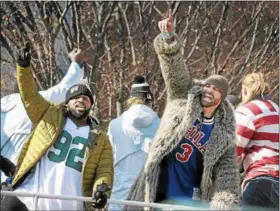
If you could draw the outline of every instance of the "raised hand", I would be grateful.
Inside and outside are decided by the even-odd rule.
[[[82,63],[84,58],[83,57],[83,53],[81,49],[75,48],[74,47],[73,52],[72,50],[69,54],[69,57],[73,63],[74,62]]]
[[[18,49],[17,56],[17,64],[22,67],[28,67],[30,65],[31,57],[30,48],[30,44],[31,43],[27,42],[24,47],[19,50]]]
[[[173,18],[172,11],[173,10],[169,9],[169,14],[168,18],[167,18],[163,20],[158,22],[158,26],[161,32],[164,33],[173,33],[174,31],[174,27]]]

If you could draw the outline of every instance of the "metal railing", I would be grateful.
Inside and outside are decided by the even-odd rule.
[[[11,196],[30,197],[34,197],[35,199],[35,210],[39,209],[38,208],[38,199],[41,198],[57,199],[64,200],[72,200],[88,202],[93,202],[93,199],[90,197],[69,196],[58,195],[52,194],[32,193],[21,192],[1,191],[1,197],[4,196]],[[165,210],[206,210],[206,209],[195,207],[188,206],[174,205],[169,204],[149,203],[136,201],[122,200],[108,199],[108,204],[130,205],[134,206],[155,208]]]

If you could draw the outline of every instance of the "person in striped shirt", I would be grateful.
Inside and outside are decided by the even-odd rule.
[[[245,206],[254,206],[270,208],[278,208],[279,204],[279,107],[268,98],[269,86],[264,80],[264,77],[262,73],[252,73],[245,76],[242,81],[242,101],[236,110],[236,120],[237,126],[236,130],[237,136],[237,146],[236,151],[238,159],[242,161],[245,172],[244,179],[242,183],[242,204]]]

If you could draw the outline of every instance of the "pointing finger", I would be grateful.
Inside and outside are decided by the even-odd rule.
[[[81,53],[81,49],[77,49],[76,53],[78,54]]]
[[[169,9],[169,18],[168,16],[169,21],[172,21],[173,19],[172,9]]]
[[[158,24],[158,26],[161,32],[161,21],[159,21]]]

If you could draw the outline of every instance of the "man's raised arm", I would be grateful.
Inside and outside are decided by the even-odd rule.
[[[23,104],[30,119],[33,124],[37,124],[40,120],[42,116],[47,109],[50,105],[50,103],[43,98],[39,93],[37,89],[36,84],[33,78],[32,72],[30,68],[30,62],[31,58],[30,51],[30,45],[31,44],[27,43],[24,48],[19,51],[17,61],[17,78],[19,90]]]
[[[181,44],[178,35],[174,31],[174,26],[173,21],[172,10],[169,10],[169,17],[166,19],[159,22],[158,25],[161,32],[154,40],[154,47],[159,59],[160,64],[162,72],[164,78],[167,91],[167,97],[170,99],[174,99],[183,97],[186,97],[188,90],[192,83],[192,78],[191,80],[190,74],[184,63],[183,59],[183,55],[181,53]]]
[[[46,90],[42,91],[40,91],[40,94],[48,101],[55,104],[59,104],[65,101],[65,98],[67,90],[72,86],[76,84],[88,84],[87,77],[85,76],[85,72],[81,69],[80,65],[83,61],[83,52],[79,49],[75,48],[70,54],[70,58],[72,62],[69,68],[67,73],[61,81],[60,83]]]

